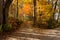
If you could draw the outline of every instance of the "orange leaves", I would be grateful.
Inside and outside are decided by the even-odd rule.
[[[29,4],[24,4],[23,8],[23,12],[27,14],[29,14],[30,11],[31,13],[31,5]]]

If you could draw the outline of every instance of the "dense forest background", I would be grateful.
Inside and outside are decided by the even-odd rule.
[[[50,28],[58,27],[60,23],[60,0],[0,0],[0,23],[3,27],[2,28],[4,28],[4,27],[6,24],[9,24],[10,26],[13,25],[13,26],[16,26],[16,23],[18,25],[18,23],[20,23],[22,20],[23,22],[28,22],[33,24],[39,26],[39,27],[49,27]],[[13,25],[14,22],[15,24]],[[10,24],[12,24],[10,25]],[[4,25],[4,26],[3,26]],[[5,28],[6,28],[6,27]]]
[[[57,25],[60,22],[60,0],[29,0],[28,2],[27,0],[21,0],[22,1],[18,0],[18,6],[17,6],[17,0],[15,0],[12,3],[9,10],[9,17],[13,17],[16,18],[18,16],[18,18],[20,20],[26,21],[29,22],[32,21],[32,23],[34,23],[36,25],[36,24],[39,24],[41,26],[41,25],[44,25],[44,26],[49,25],[50,26],[50,23],[51,25],[54,24],[54,25]],[[17,14],[17,12],[19,13]],[[18,7],[18,9],[17,8]],[[11,11],[12,10],[12,11]],[[17,10],[18,10],[18,11]],[[57,24],[56,23],[57,23]]]

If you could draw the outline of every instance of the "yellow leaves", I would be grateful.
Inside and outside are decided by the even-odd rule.
[[[18,11],[19,15],[22,14],[23,10],[22,12],[22,9],[19,8]]]
[[[50,13],[48,13],[49,11],[49,9],[52,9],[48,6],[50,5],[40,5],[40,9],[38,11],[40,10],[41,13],[38,14],[42,14],[46,16],[44,17],[50,17]]]
[[[47,0],[41,0],[40,2],[36,2],[38,3],[37,6],[37,15],[40,16],[38,19],[41,19],[42,23],[44,23],[49,20],[49,19],[51,16],[53,11],[52,10],[52,5],[51,4],[47,4],[49,3],[45,1]],[[42,14],[41,16],[39,15]]]
[[[13,13],[9,13],[9,17],[13,17]]]
[[[48,3],[48,1],[46,0],[42,0],[38,1],[38,2],[43,5],[47,5]]]
[[[48,20],[51,17],[51,14],[50,14],[51,12],[50,10],[52,6],[51,6],[51,4],[48,4],[48,2],[46,0],[41,0],[40,2],[36,0],[37,3],[36,3],[37,5],[36,6],[37,7],[37,13],[36,13],[38,16],[39,14],[43,14],[40,16],[41,18],[44,21],[44,20]],[[21,15],[22,13],[25,13],[25,15],[29,15],[31,12],[33,16],[33,11],[32,10],[34,9],[32,7],[33,4],[31,4],[33,2],[33,0],[18,0],[18,7],[19,7],[18,12],[19,15]],[[14,0],[13,3],[15,5],[14,7],[15,7],[15,11],[17,6],[17,0]],[[20,8],[20,4],[23,5],[21,6],[22,8]],[[31,2],[31,3],[30,2]],[[30,3],[30,4],[29,4]]]
[[[50,15],[52,14],[47,14],[48,17],[52,16]]]
[[[17,0],[15,0],[11,3],[17,6]]]
[[[27,3],[34,1],[32,0],[23,0],[25,2],[29,2]]]
[[[29,3],[33,2],[33,0],[18,0],[18,2]]]

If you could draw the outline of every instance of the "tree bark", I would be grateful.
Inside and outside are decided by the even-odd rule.
[[[32,1],[34,2],[34,17],[33,22],[33,26],[36,25],[36,0]]]
[[[54,8],[53,19],[54,21],[54,16],[56,9],[57,4],[58,0],[56,0]]]
[[[2,23],[3,18],[2,14],[3,10],[2,12],[3,6],[3,0],[0,0],[0,26]]]
[[[3,28],[7,21],[8,15],[9,8],[13,0],[6,0],[6,2],[4,2],[4,0],[3,1],[3,23],[2,27],[3,25],[2,29]]]

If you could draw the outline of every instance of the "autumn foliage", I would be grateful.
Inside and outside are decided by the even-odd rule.
[[[7,24],[11,24],[10,26],[8,25],[9,27],[12,26],[12,28],[17,29],[15,28],[20,27],[20,24],[25,22],[26,20],[29,24],[31,20],[31,23],[34,23],[34,20],[36,21],[36,24],[34,24],[38,26],[36,27],[43,27],[46,28],[44,27],[49,28],[53,28],[58,26],[59,24],[57,23],[60,23],[59,20],[60,20],[58,15],[57,19],[55,19],[56,15],[54,14],[58,13],[59,15],[60,11],[60,5],[59,7],[60,2],[59,2],[56,0],[49,0],[51,1],[47,0],[20,0],[16,1],[18,0],[13,0],[13,1],[10,6],[9,9],[7,21]],[[34,5],[34,2],[33,1],[37,2],[35,3],[35,7]],[[35,20],[34,17],[35,15],[36,19]],[[6,24],[5,27],[7,26]],[[18,5],[17,6],[17,4],[18,4]],[[34,14],[34,12],[35,12],[35,13]]]

